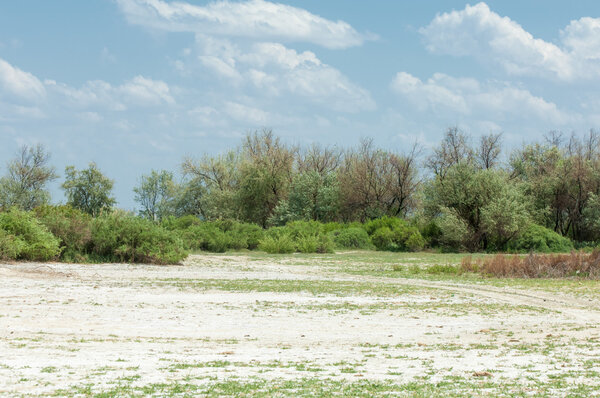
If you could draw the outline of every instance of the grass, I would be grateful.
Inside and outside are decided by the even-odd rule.
[[[410,294],[433,292],[434,289],[405,285],[401,286],[384,283],[343,281],[317,280],[258,279],[191,279],[169,278],[167,279],[159,279],[145,280],[146,284],[155,287],[173,287],[184,290],[195,290],[199,291],[218,290],[237,292],[269,292],[282,293],[305,292],[316,296],[326,294],[340,297],[356,295],[365,295],[379,297],[399,296]]]
[[[419,397],[491,396],[518,397],[528,396],[545,397],[565,396],[586,398],[597,393],[598,386],[584,383],[572,383],[562,378],[551,379],[547,382],[536,380],[529,380],[525,385],[507,379],[495,380],[492,372],[479,372],[484,376],[478,376],[478,372],[463,376],[450,376],[436,382],[420,381],[405,383],[396,383],[392,380],[359,380],[353,381],[329,379],[303,378],[292,380],[274,380],[258,379],[245,381],[232,379],[206,383],[181,382],[148,384],[144,385],[120,384],[108,389],[100,389],[90,385],[76,386],[68,390],[57,390],[54,396],[119,397],[125,396],[130,397],[157,396],[166,397],[190,397],[194,396],[213,397],[380,397],[396,396]]]

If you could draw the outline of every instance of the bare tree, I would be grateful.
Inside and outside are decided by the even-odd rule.
[[[389,211],[396,216],[406,216],[409,210],[415,205],[414,201],[421,182],[418,173],[418,167],[417,162],[418,158],[421,153],[421,148],[416,142],[409,152],[403,155],[391,154],[389,160],[391,167],[393,180],[390,189],[391,197],[389,203]]]
[[[495,167],[498,161],[499,157],[501,153],[502,139],[502,133],[492,134],[481,136],[479,149],[477,153],[477,159],[481,168],[484,169],[490,169]]]
[[[552,130],[544,135],[544,139],[548,145],[555,147],[560,148],[565,140],[563,132],[556,130]]]
[[[425,163],[426,167],[430,169],[436,176],[443,178],[450,167],[459,162],[466,159],[470,160],[473,156],[473,151],[469,144],[469,136],[465,134],[456,127],[447,128],[444,138],[438,147],[434,149],[432,154],[428,158]]]
[[[299,152],[298,161],[298,168],[301,173],[311,171],[315,171],[321,175],[325,175],[335,171],[340,167],[343,157],[343,152],[334,147],[323,147],[317,144],[314,144],[309,147]]]

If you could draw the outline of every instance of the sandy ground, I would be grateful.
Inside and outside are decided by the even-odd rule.
[[[190,257],[184,266],[27,264],[0,264],[0,396],[47,395],[90,384],[96,392],[124,382],[138,385],[178,382],[210,383],[216,380],[291,379],[314,377],[353,381],[360,379],[385,380],[401,383],[422,380],[434,382],[454,377],[470,380],[481,374],[491,380],[545,380],[568,373],[567,383],[600,384],[595,371],[600,364],[600,312],[595,301],[561,294],[413,279],[399,279],[346,275],[313,265],[297,265],[281,260],[209,255]],[[385,295],[354,287],[367,285],[387,287]],[[321,286],[312,291],[302,286]]]

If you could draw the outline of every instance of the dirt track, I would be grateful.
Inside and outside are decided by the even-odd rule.
[[[243,256],[192,256],[184,266],[166,267],[131,265],[0,264],[0,395],[41,395],[89,384],[95,392],[125,382],[142,386],[151,383],[169,383],[185,380],[202,383],[229,379],[291,379],[317,377],[354,381],[359,379],[390,380],[399,384],[422,379],[432,383],[453,376],[471,381],[479,372],[497,382],[523,380],[530,376],[541,380],[568,373],[567,382],[600,383],[587,369],[598,367],[600,355],[600,312],[593,300],[554,293],[415,279],[399,279],[342,274],[314,265],[289,264],[286,260],[254,259]]]

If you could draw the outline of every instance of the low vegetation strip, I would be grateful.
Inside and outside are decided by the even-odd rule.
[[[525,256],[498,254],[474,260],[471,256],[464,257],[460,267],[460,271],[477,272],[496,277],[527,278],[566,278],[573,277],[595,279],[600,279],[600,250],[595,250],[590,253],[572,251],[570,254],[530,254]]]

